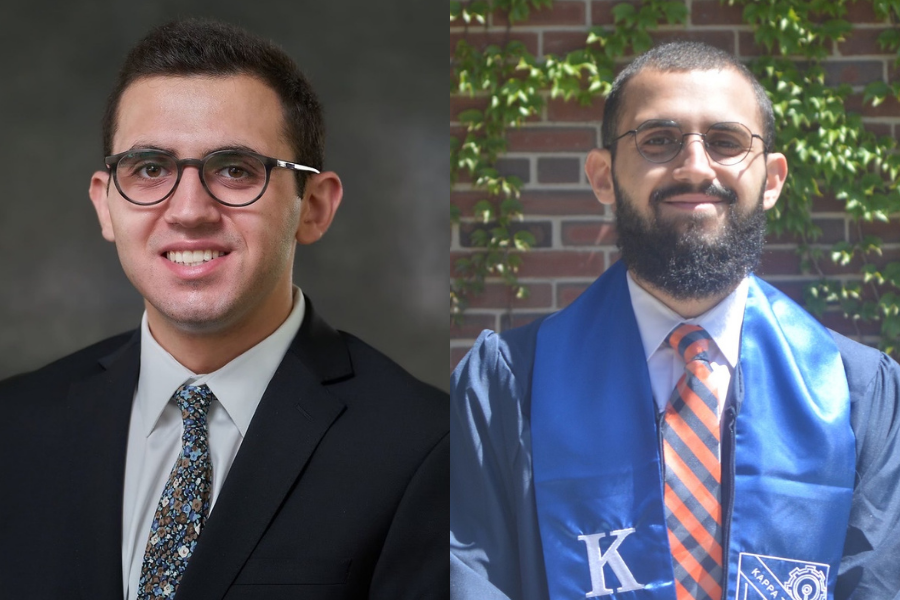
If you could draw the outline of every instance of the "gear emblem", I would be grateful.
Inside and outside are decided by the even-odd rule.
[[[790,573],[790,577],[785,585],[794,600],[826,600],[827,582],[824,573],[812,566],[808,566],[795,568]]]

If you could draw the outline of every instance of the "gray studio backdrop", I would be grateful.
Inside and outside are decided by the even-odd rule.
[[[35,368],[86,345],[138,325],[143,303],[122,273],[112,244],[103,241],[87,192],[91,172],[103,166],[99,125],[104,102],[125,53],[150,27],[176,17],[205,16],[232,22],[279,43],[298,63],[314,85],[325,108],[328,132],[325,167],[341,175],[346,192],[334,225],[319,244],[298,248],[294,279],[333,325],[353,333],[390,355],[412,373],[440,387],[447,388],[447,232],[449,179],[447,166],[446,9],[441,3],[420,0],[247,2],[243,0],[140,2],[103,1],[62,3],[20,2],[5,6],[0,21],[0,51],[4,57],[4,75],[0,81],[0,152],[3,168],[0,208],[0,378]]]

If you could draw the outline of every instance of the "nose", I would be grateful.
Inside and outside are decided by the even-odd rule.
[[[202,184],[199,167],[192,165],[185,165],[179,182],[173,193],[166,201],[166,207],[165,218],[168,223],[190,228],[205,224],[218,222],[221,218],[220,210],[221,206],[207,191]]]
[[[713,162],[706,150],[703,136],[698,133],[686,133],[683,139],[683,147],[679,155],[674,159],[678,163],[672,174],[677,180],[698,183],[715,179],[717,175]]]

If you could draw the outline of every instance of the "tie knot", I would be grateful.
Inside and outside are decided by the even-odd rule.
[[[707,332],[701,327],[695,325],[685,324],[681,324],[672,331],[665,341],[684,359],[685,363],[698,359],[708,360],[707,354],[711,338]]]
[[[177,390],[173,396],[173,400],[177,403],[182,413],[185,429],[194,426],[205,426],[206,418],[211,402],[215,397],[209,387],[205,384],[200,386],[183,385]]]

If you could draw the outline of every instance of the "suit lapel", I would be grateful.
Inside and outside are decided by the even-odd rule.
[[[219,598],[224,595],[271,522],[283,500],[306,465],[322,438],[344,409],[344,404],[327,390],[323,384],[353,376],[347,349],[342,337],[315,314],[308,300],[304,323],[272,379],[258,407],[179,587],[179,595],[190,598]]]
[[[90,597],[105,598],[122,597],[122,508],[125,462],[129,422],[134,392],[139,372],[140,350],[139,337],[136,333],[128,343],[115,353],[100,361],[105,371],[71,386],[67,401],[67,419],[70,438],[67,448],[71,449],[68,473],[72,494],[69,504],[71,508],[73,566],[77,570],[82,590],[90,590]]]

